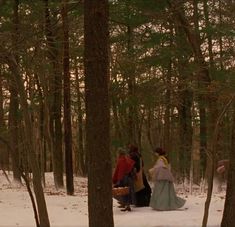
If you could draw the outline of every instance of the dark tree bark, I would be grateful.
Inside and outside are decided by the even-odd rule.
[[[3,82],[2,74],[2,70],[0,66],[0,136],[1,134],[4,138],[4,133],[6,130],[6,124],[4,119],[4,115],[3,92],[3,85],[2,80]],[[6,146],[4,144],[0,143],[0,168],[3,170],[9,168],[9,159],[8,150]]]
[[[19,156],[18,137],[18,114],[19,104],[18,97],[18,93],[14,85],[11,85],[10,90],[10,98],[9,117],[9,139],[10,137],[11,148],[12,146],[14,151],[15,152],[11,153],[12,163],[13,176],[14,180],[21,182],[21,176],[19,170],[18,172],[19,166]]]
[[[235,222],[235,176],[235,111],[233,113],[233,122],[232,135],[230,153],[230,158],[227,183],[226,197],[224,207],[223,216],[221,224],[221,227],[233,227]],[[233,105],[234,107],[233,109],[235,110],[235,105]]]
[[[71,110],[70,79],[70,75],[69,68],[70,70],[69,57],[69,33],[68,12],[68,2],[67,0],[63,0],[62,3],[62,11],[63,35],[63,57],[64,89],[64,135],[65,151],[65,155],[66,185],[67,195],[73,195],[74,193],[73,170],[72,151],[72,138],[71,117]]]
[[[40,141],[39,141],[41,149],[40,150],[40,166],[41,174],[43,181],[44,187],[46,182],[45,180],[46,162],[46,148],[45,146],[46,142],[44,132],[44,127],[46,127],[48,126],[46,120],[45,121],[44,111],[45,113],[44,103],[46,103],[46,101],[44,101],[43,93],[43,89],[40,83],[39,78],[37,74],[35,74],[36,82],[37,88],[38,86],[39,104],[39,109],[40,107],[39,116],[39,135]],[[49,150],[51,150],[50,148]],[[49,142],[48,143],[49,145]],[[51,146],[52,148],[52,145]]]
[[[128,89],[128,97],[129,101],[128,112],[128,143],[132,143],[137,144],[140,148],[140,144],[138,144],[137,131],[137,125],[138,121],[137,116],[137,109],[135,99],[135,88],[136,84],[135,79],[135,71],[133,59],[133,29],[129,24],[127,27],[127,58],[126,73]],[[127,7],[129,7],[128,4]]]
[[[206,102],[206,98],[204,94],[199,94],[198,97],[199,108],[200,124],[200,164],[201,168],[200,173],[201,171],[201,177],[205,178],[206,172],[207,162],[207,158],[206,154],[208,146],[207,135],[208,135],[207,116],[206,108],[207,106]],[[197,43],[200,45],[199,26],[198,4],[198,0],[194,0],[193,3],[193,7],[194,15],[193,15],[196,38]],[[204,81],[199,81],[199,89],[204,89],[203,82]]]
[[[171,92],[170,88],[171,84],[172,68],[172,60],[170,60],[167,71],[166,78],[166,85],[167,83],[166,93],[165,100],[166,98],[165,105],[164,122],[164,133],[163,146],[170,154],[171,148],[171,139],[170,141],[171,135],[171,128],[170,124],[171,120],[170,120],[171,102]],[[170,45],[172,46],[172,41]]]
[[[201,177],[205,178],[206,166],[206,162],[207,156],[206,158],[207,142],[207,129],[206,116],[207,118],[205,106],[205,100],[203,97],[199,97],[199,107],[200,125],[200,163],[201,171],[200,169],[201,175]]]
[[[89,223],[89,227],[110,227],[114,226],[113,220],[112,199],[112,170],[110,148],[110,121],[109,98],[108,89],[109,73],[108,40],[109,42],[108,17],[108,0],[96,0],[92,1],[84,1],[84,31],[85,51],[84,55],[85,73],[86,116],[86,147],[88,154],[88,201]]]
[[[179,111],[179,163],[181,175],[184,179],[185,177],[189,179],[191,163],[192,147],[192,138],[193,134],[192,123],[192,116],[191,112],[192,102],[192,92],[187,86],[186,81],[190,79],[188,77],[191,75],[188,73],[189,55],[188,51],[184,51],[184,46],[187,45],[187,40],[180,24],[176,24],[177,45],[180,50],[182,50],[180,55],[178,57],[179,82],[178,88],[179,96],[178,113]]]
[[[21,182],[21,175],[19,169],[19,157],[18,136],[18,118],[19,114],[18,113],[19,107],[18,94],[16,86],[11,80],[10,82],[9,90],[10,92],[10,97],[9,118],[9,123],[11,147],[13,148],[14,152],[15,153],[11,153],[12,161],[12,167],[14,180]],[[15,58],[18,63],[19,59],[19,58],[17,54],[19,30],[19,17],[18,13],[19,7],[19,0],[15,0],[14,2],[13,9],[13,22],[14,30],[12,38],[13,47]]]
[[[181,173],[183,177],[189,178],[191,164],[192,142],[193,131],[192,126],[192,118],[191,114],[192,100],[192,94],[189,90],[185,89],[184,88],[180,95],[181,96],[180,101],[181,103],[178,108],[179,112],[179,122],[180,130],[179,134],[180,140],[180,159]]]
[[[87,175],[87,156],[84,149],[84,137],[83,122],[83,118],[82,101],[82,95],[80,89],[80,81],[78,73],[78,66],[76,62],[75,67],[75,72],[76,84],[77,100],[78,118],[78,150],[76,156],[76,161],[79,173],[83,176]]]
[[[49,112],[50,116],[49,120],[50,122],[50,131],[53,143],[53,169],[55,185],[58,189],[59,188],[63,187],[63,165],[62,142],[62,129],[61,116],[62,94],[62,77],[60,69],[59,60],[59,55],[58,48],[56,44],[57,40],[56,40],[53,27],[51,22],[49,6],[48,5],[48,0],[44,0],[45,14],[45,31],[47,40],[48,50],[48,58],[50,62],[52,69],[52,73],[49,82],[49,88],[51,97],[50,100]]]

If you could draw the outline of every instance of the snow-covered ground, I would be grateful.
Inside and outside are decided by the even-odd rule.
[[[155,211],[148,207],[142,208],[133,207],[132,212],[121,212],[117,205],[116,201],[114,199],[114,217],[115,227],[200,227],[201,225],[204,211],[204,206],[206,195],[195,191],[192,195],[180,194],[181,197],[186,198],[187,201],[185,205],[181,210],[173,211]],[[49,214],[50,222],[52,227],[70,227],[74,226],[79,227],[88,226],[87,192],[87,178],[75,178],[75,196],[67,196],[65,191],[56,192],[53,186],[52,174],[47,174],[47,186],[45,190],[45,195]],[[0,173],[0,227],[10,227],[15,226],[28,227],[35,226],[34,216],[30,200],[27,192],[26,187],[9,184],[1,171]],[[211,203],[208,223],[208,227],[219,227],[221,222],[225,196],[225,192],[214,193]],[[11,173],[8,178],[12,178]]]

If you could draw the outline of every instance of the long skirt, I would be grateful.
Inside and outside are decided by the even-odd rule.
[[[155,182],[153,190],[150,201],[150,207],[151,207],[156,210],[166,211],[169,210],[174,210],[180,208],[185,204],[186,200],[183,199],[177,196],[174,187],[173,182],[172,182],[165,180],[160,180]]]
[[[114,196],[115,199],[122,203],[126,205],[134,204],[135,202],[134,184],[134,181],[132,175],[128,174],[130,175],[125,175],[123,179],[118,182],[114,187],[127,187],[125,186],[129,187],[129,194],[122,196]]]
[[[144,173],[143,174],[143,183],[145,187],[141,190],[135,193],[135,197],[136,201],[135,205],[138,207],[142,207],[149,206],[151,194],[151,188],[148,182]]]

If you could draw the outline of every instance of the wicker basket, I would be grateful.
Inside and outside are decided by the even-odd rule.
[[[123,196],[129,194],[129,187],[116,187],[118,188],[113,188],[112,191],[113,196]]]

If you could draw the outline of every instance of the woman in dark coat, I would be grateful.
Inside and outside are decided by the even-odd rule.
[[[151,188],[147,180],[146,176],[144,172],[143,165],[144,167],[142,157],[138,150],[138,147],[134,145],[129,145],[129,155],[131,159],[135,161],[134,167],[136,175],[134,183],[135,193],[135,201],[132,203],[138,207],[150,206],[149,205],[149,204],[151,196]]]

